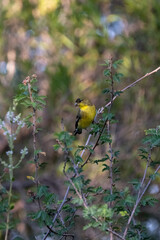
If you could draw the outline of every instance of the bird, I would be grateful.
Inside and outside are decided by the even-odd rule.
[[[75,102],[75,106],[80,108],[79,109],[79,110],[76,118],[75,127],[74,135],[83,133],[82,132],[82,129],[85,129],[90,126],[91,123],[93,123],[96,113],[96,110],[95,105],[94,105],[87,99],[82,99],[78,98]]]

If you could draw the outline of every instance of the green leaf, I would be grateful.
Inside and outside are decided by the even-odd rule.
[[[104,60],[105,64],[108,66],[109,66],[110,62],[108,59],[106,60]]]
[[[143,147],[140,147],[139,150],[140,151],[144,154],[144,153],[148,154],[148,149]]]
[[[108,158],[103,158],[99,160],[94,160],[94,164],[95,163],[98,165],[99,162],[104,162],[109,159],[109,155]]]
[[[119,95],[124,92],[121,91],[115,91],[114,94],[114,96],[121,96]]]
[[[45,101],[38,97],[37,99],[36,97],[36,101],[42,104],[42,105],[46,105],[46,101]]]
[[[2,223],[0,223],[0,230],[5,230],[6,228],[6,223],[4,222]]]
[[[160,136],[155,136],[151,135],[153,136],[149,136],[143,139],[143,143],[146,144],[150,144],[151,149],[152,148],[155,147],[159,147],[160,145]]]
[[[115,116],[115,114],[106,112],[102,114],[103,119],[106,120],[111,121]]]
[[[46,194],[44,199],[43,202],[47,205],[49,205],[55,203],[56,197],[54,193],[51,193],[47,192],[47,194]]]
[[[115,73],[113,76],[113,80],[116,82],[120,82],[120,80],[123,76],[123,74],[119,73]]]
[[[55,134],[56,137],[59,137],[57,138],[67,146],[70,146],[74,140],[76,138],[70,134],[70,133],[65,131],[61,131],[61,132]]]
[[[88,223],[90,224],[84,226],[83,229],[83,230],[87,230],[88,228],[92,227],[92,223]]]
[[[148,177],[152,179],[152,181],[155,180],[156,177],[160,177],[160,173],[157,172],[157,173],[152,174]]]
[[[64,209],[67,213],[67,211],[71,211],[72,209],[72,207],[68,204],[67,204],[63,206],[63,211]]]
[[[107,202],[111,202],[115,200],[116,196],[117,195],[112,194],[111,196],[110,194],[104,197],[104,200],[107,204]]]
[[[122,61],[124,60],[120,59],[116,61],[114,61],[112,65],[114,69],[117,69],[118,65],[122,64],[124,62]]]
[[[113,210],[110,208],[109,208],[107,204],[106,204],[99,206],[97,210],[97,215],[98,217],[107,218],[112,218],[113,214]]]
[[[101,145],[102,144],[107,143],[112,143],[112,141],[111,136],[106,134],[102,134],[100,138]]]
[[[129,194],[125,197],[125,203],[132,206],[135,202],[135,201],[134,197]]]
[[[107,164],[103,164],[104,168],[103,167],[102,172],[107,171],[105,170],[110,170],[110,168]]]
[[[122,217],[127,216],[128,216],[128,212],[126,211],[120,211],[119,213]]]
[[[48,187],[46,186],[42,186],[42,185],[38,187],[37,195],[40,199],[42,196],[46,196],[48,193]]]
[[[79,176],[75,178],[74,179],[73,181],[77,189],[82,189],[83,185],[83,180],[84,176],[82,175],[80,176]]]
[[[160,164],[160,160],[158,161],[152,161],[150,162],[150,166],[152,166],[152,167],[158,164]]]
[[[110,69],[105,69],[104,72],[104,76],[108,77],[109,75],[110,77],[111,73]]]
[[[141,205],[144,206],[154,206],[156,202],[157,204],[158,200],[150,196],[146,196],[142,198],[144,199],[141,200]]]
[[[72,201],[73,204],[76,204],[80,206],[83,206],[83,200],[78,198],[73,198]]]
[[[114,155],[117,159],[119,157],[120,151],[119,150],[114,152]]]
[[[83,161],[82,156],[81,158],[78,154],[75,158],[75,163],[77,164],[78,163],[82,163]]]
[[[54,150],[57,151],[59,150],[60,146],[59,144],[54,144],[56,145],[53,145]]]
[[[104,89],[102,92],[103,94],[107,94],[111,92],[112,91],[108,88]]]
[[[140,181],[138,179],[134,179],[128,182],[131,183],[137,191],[138,190],[139,190],[140,185]]]

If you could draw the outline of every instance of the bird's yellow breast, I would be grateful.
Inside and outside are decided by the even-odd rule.
[[[96,113],[96,109],[94,105],[91,105],[87,106],[81,106],[80,110],[81,112],[81,119],[79,120],[78,127],[84,129],[88,127],[93,121],[95,117]]]

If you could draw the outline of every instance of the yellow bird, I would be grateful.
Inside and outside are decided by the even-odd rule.
[[[78,98],[75,103],[76,104],[74,105],[79,107],[79,110],[76,119],[74,135],[83,133],[82,132],[82,129],[86,129],[94,120],[96,114],[96,110],[95,105],[94,105],[87,99],[82,99]]]

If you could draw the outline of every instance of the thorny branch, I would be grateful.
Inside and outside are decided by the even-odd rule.
[[[32,112],[33,110],[32,117],[32,123],[33,129],[32,133],[33,137],[33,145],[34,155],[35,171],[35,181],[34,179],[37,188],[37,190],[39,185],[38,176],[38,172],[39,164],[38,162],[39,156],[36,152],[37,148],[36,147],[36,135],[37,131],[36,126],[36,108],[34,106],[34,100],[32,94],[31,82],[31,78],[28,76],[23,82],[24,85],[27,85],[29,94],[29,97],[32,104]],[[41,211],[41,205],[40,200],[41,199],[37,198],[39,208]],[[36,74],[32,75],[32,79],[38,77],[35,75]]]

